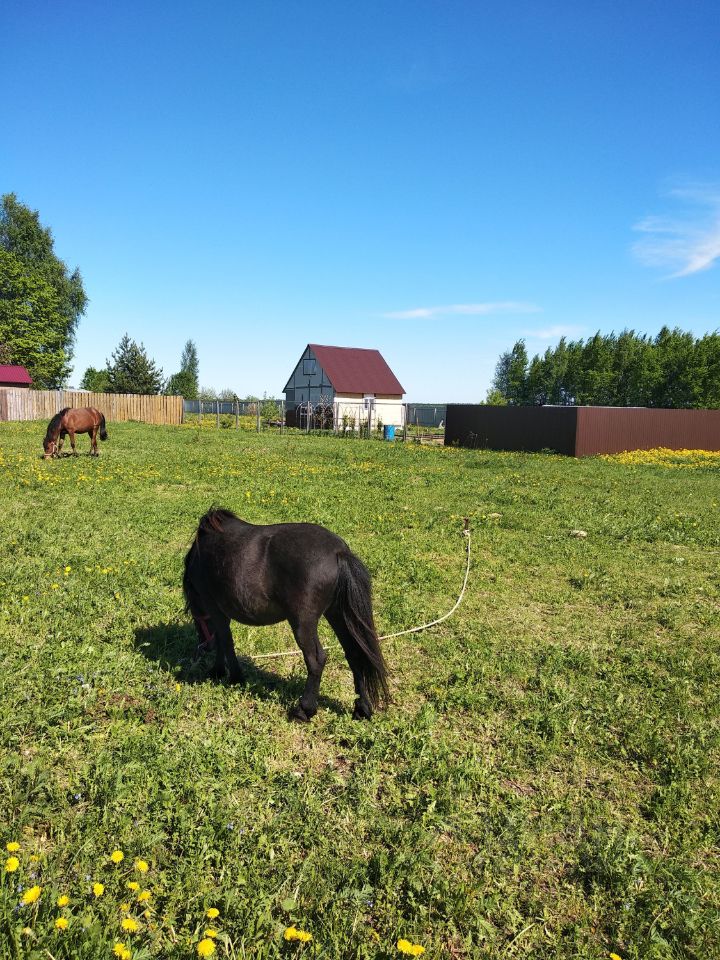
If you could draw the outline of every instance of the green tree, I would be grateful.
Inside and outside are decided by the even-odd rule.
[[[507,406],[507,398],[496,388],[492,388],[487,391],[485,401],[481,402],[486,405],[499,406]]]
[[[555,349],[547,349],[543,356],[535,355],[528,365],[522,341],[518,341],[513,349],[501,355],[497,365],[494,386],[496,391],[510,402],[665,407],[673,408],[692,407],[720,408],[720,333],[716,331],[696,340],[689,332],[663,327],[654,340],[626,329],[618,335],[597,333],[586,341],[566,341],[562,338]]]
[[[266,393],[264,393],[261,403],[260,413],[262,418],[268,420],[276,420],[280,418],[281,411],[279,406],[273,398],[268,398]]]
[[[0,296],[3,300],[0,338],[6,345],[12,362],[25,365],[32,374],[35,388],[53,388],[62,386],[69,374],[76,328],[81,315],[85,312],[87,300],[79,270],[69,271],[65,263],[55,255],[52,232],[40,223],[39,214],[18,201],[15,194],[9,193],[0,198],[0,281]]]
[[[655,338],[654,349],[658,371],[651,399],[652,405],[658,407],[682,408],[703,405],[703,399],[696,385],[695,356],[695,342],[692,334],[684,332],[677,328],[671,330],[664,326]]]
[[[528,359],[524,340],[521,339],[514,344],[512,350],[501,355],[496,366],[492,389],[498,391],[511,405],[520,405],[527,402],[527,373]]]
[[[69,358],[65,350],[65,339],[62,328],[57,322],[58,299],[51,285],[41,277],[28,270],[18,257],[0,247],[0,341],[3,345],[4,362],[23,365],[30,371],[35,388],[54,388],[63,384],[69,375]]]
[[[109,373],[107,369],[97,369],[91,366],[86,369],[80,384],[80,389],[99,393],[108,392],[109,380]]]
[[[577,404],[613,405],[616,385],[613,362],[615,350],[615,339],[613,335],[604,337],[598,332],[582,345],[578,375],[576,398]]]
[[[161,392],[163,384],[162,372],[148,356],[143,345],[139,345],[125,333],[112,357],[112,361],[107,361],[108,383],[107,392],[133,394],[156,394]]]
[[[165,393],[172,395],[180,395],[187,399],[197,399],[199,394],[199,365],[196,345],[189,339],[184,346],[181,358],[181,370],[170,377],[166,386]]]
[[[704,406],[714,408],[720,408],[720,332],[716,331],[706,335],[695,343],[695,372],[698,391],[696,406]]]

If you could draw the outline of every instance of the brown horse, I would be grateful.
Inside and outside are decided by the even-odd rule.
[[[85,408],[65,408],[58,412],[50,421],[43,444],[45,459],[60,456],[62,446],[65,436],[69,434],[73,454],[77,456],[75,437],[76,433],[88,433],[91,438],[91,448],[90,455],[98,456],[97,445],[97,433],[104,442],[107,438],[107,434],[104,415],[95,408]]]

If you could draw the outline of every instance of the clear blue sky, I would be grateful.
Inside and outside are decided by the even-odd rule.
[[[278,395],[306,342],[379,348],[407,390],[408,400],[482,400],[499,354],[523,335],[531,354],[555,343],[562,332],[574,338],[627,327],[653,334],[665,323],[701,334],[720,325],[720,5],[716,0],[364,1],[126,2],[7,0],[0,9],[2,109],[0,131],[0,192],[14,191],[54,232],[57,254],[82,273],[91,304],[77,331],[74,384],[88,365],[103,366],[125,331],[142,342],[168,375],[177,370],[185,339],[197,341],[202,385]]]

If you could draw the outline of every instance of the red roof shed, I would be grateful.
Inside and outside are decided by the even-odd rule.
[[[308,344],[312,350],[336,392],[340,394],[370,394],[402,396],[405,391],[378,350],[372,349],[338,347]]]
[[[27,370],[24,366],[0,364],[0,387],[29,387],[33,381]]]

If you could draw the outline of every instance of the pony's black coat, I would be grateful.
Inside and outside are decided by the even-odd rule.
[[[375,708],[388,699],[387,672],[376,634],[371,603],[371,583],[368,571],[341,538],[319,525],[300,523],[256,525],[245,522],[228,510],[212,509],[202,517],[194,542],[186,556],[183,586],[187,607],[194,619],[202,645],[216,647],[215,676],[222,677],[226,662],[232,682],[242,679],[242,672],[236,656],[230,629],[231,619],[247,625],[266,625],[288,620],[304,657],[308,675],[302,698],[292,713],[295,718],[308,721],[317,711],[318,690],[327,655],[319,642],[317,627],[320,617],[324,615],[337,636],[352,672],[357,696],[354,713],[355,718],[369,718]]]

